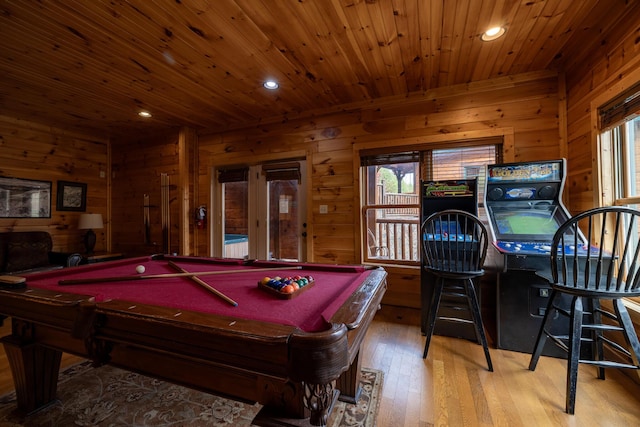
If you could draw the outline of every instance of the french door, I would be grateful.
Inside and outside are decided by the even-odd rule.
[[[214,173],[214,225],[212,232],[212,255],[220,257],[296,261],[306,261],[306,235],[304,187],[304,160],[286,163],[268,164],[239,168],[221,168]]]

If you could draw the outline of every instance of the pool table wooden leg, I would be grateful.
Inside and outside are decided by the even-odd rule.
[[[325,384],[310,384],[304,383],[305,391],[304,402],[306,407],[310,409],[309,423],[313,426],[321,426],[323,427],[327,425],[329,414],[338,396],[339,392],[334,388],[333,383]]]
[[[18,411],[23,414],[28,415],[55,401],[57,392],[58,374],[60,367],[62,352],[42,346],[16,336],[12,335],[1,338],[14,379]]]
[[[357,403],[362,390],[360,381],[361,379],[361,364],[359,354],[359,350],[348,370],[343,373],[338,379],[336,383],[336,389],[340,391],[339,400],[351,404]]]
[[[350,404],[354,404],[358,401],[361,391],[361,365],[358,351],[353,361],[348,370],[343,373],[336,381],[334,386],[331,384],[323,384],[315,385],[305,384],[305,403],[311,411],[310,421],[311,425],[319,425],[324,426],[328,420],[328,416],[335,403],[336,398]]]

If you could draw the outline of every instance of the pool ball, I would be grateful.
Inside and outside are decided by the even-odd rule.
[[[282,287],[282,283],[280,281],[273,279],[272,279],[268,281],[266,285],[274,289],[278,290]]]
[[[280,291],[286,294],[290,294],[296,291],[292,285],[285,285]]]
[[[270,277],[266,277],[266,276],[259,282],[263,285],[266,285],[271,279]]]
[[[145,267],[142,265],[138,265],[135,270],[139,274],[141,274],[145,272]]]

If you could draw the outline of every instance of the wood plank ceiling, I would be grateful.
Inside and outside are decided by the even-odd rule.
[[[589,43],[599,43],[598,36],[620,18],[629,0],[167,0],[78,0],[40,1],[0,0],[0,115],[33,121],[68,129],[115,137],[177,126],[220,130],[349,108],[436,88],[525,72],[562,68],[567,59],[583,55]],[[484,30],[497,24],[507,27],[505,36],[493,42],[482,42],[479,37]],[[280,89],[268,91],[261,84],[270,77],[280,82]],[[136,114],[142,108],[154,115],[146,121]]]

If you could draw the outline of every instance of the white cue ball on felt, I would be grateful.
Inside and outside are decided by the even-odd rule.
[[[145,271],[145,267],[142,265],[138,265],[136,268],[136,272],[140,274],[144,273]]]

